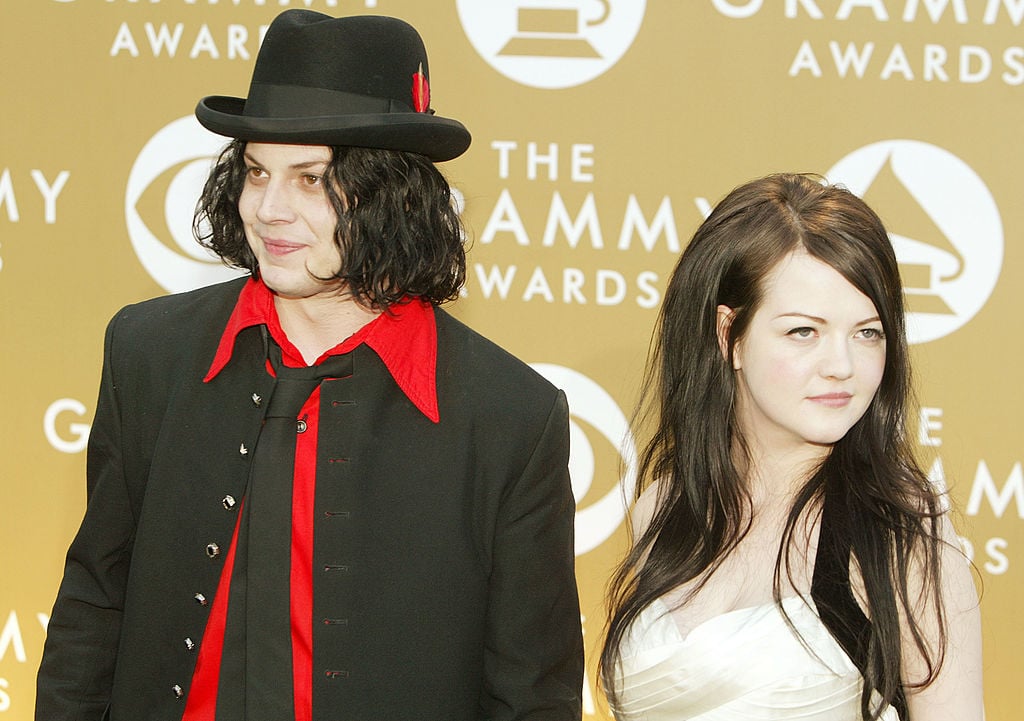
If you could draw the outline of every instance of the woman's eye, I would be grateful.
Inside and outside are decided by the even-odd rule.
[[[800,338],[808,338],[814,335],[814,329],[807,327],[799,327],[790,330],[787,334],[788,335]]]
[[[860,333],[863,337],[870,340],[881,340],[885,338],[884,332],[878,328],[865,328],[860,331]]]

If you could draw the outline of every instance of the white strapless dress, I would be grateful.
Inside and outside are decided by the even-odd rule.
[[[804,721],[860,721],[861,675],[851,660],[828,632],[813,609],[799,596],[783,600],[785,610],[810,650],[796,637],[774,603],[735,610],[709,619],[683,636],[664,603],[656,601],[638,617],[623,643],[618,707],[613,710],[620,721],[681,721],[688,718],[709,721],[799,720]],[[897,712],[889,706],[881,718],[885,721],[900,721]]]

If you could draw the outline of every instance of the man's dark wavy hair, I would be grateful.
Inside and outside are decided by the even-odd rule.
[[[453,204],[447,180],[426,156],[407,152],[335,146],[324,178],[326,193],[339,219],[334,237],[343,258],[338,272],[323,281],[340,280],[356,300],[372,308],[384,309],[410,295],[438,305],[456,298],[465,280],[466,263],[463,225]],[[258,278],[258,262],[248,246],[238,206],[246,175],[245,141],[235,139],[223,150],[206,181],[196,212],[193,231],[200,244],[216,253],[227,265],[248,270]]]

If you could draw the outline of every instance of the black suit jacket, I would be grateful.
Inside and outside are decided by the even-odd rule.
[[[323,384],[314,531],[314,719],[321,720],[579,719],[582,648],[573,554],[573,500],[567,471],[568,413],[564,395],[522,363],[439,309],[437,379],[440,423],[431,423],[400,391],[375,353],[364,345],[353,351],[353,376]],[[239,334],[232,362],[209,383],[202,383],[244,280],[127,306],[108,325],[99,401],[89,443],[87,512],[71,548],[50,623],[37,685],[37,721],[96,721],[108,713],[112,721],[180,720],[191,677],[209,609],[225,556],[208,556],[208,544],[229,545],[264,410],[254,398],[269,393],[262,334],[254,327]]]

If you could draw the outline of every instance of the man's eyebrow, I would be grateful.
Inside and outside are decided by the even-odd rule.
[[[289,168],[298,170],[302,170],[317,167],[325,167],[330,162],[327,160],[314,160],[303,162],[290,165]]]
[[[316,160],[305,161],[289,165],[289,169],[296,170],[305,170],[317,167],[324,167],[328,165],[330,161],[326,159]],[[264,165],[256,158],[248,152],[244,152],[244,158],[253,164],[262,167]]]

